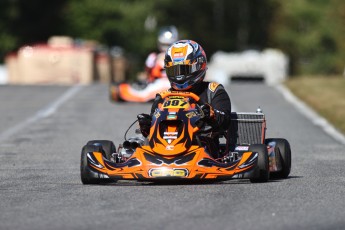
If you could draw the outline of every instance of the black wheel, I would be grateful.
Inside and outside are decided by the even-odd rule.
[[[256,177],[250,179],[251,182],[254,183],[258,183],[267,182],[269,179],[269,162],[268,153],[266,145],[262,144],[253,144],[252,146],[251,144],[248,151],[253,152],[257,152],[258,154],[258,166],[257,170]]]
[[[112,153],[114,153],[116,152],[116,148],[113,142],[108,140],[92,140],[87,143],[87,145],[100,146],[103,151],[102,152],[103,156],[108,160],[110,160]]]
[[[92,145],[86,145],[82,148],[81,157],[81,162],[80,166],[81,180],[83,184],[98,184],[102,182],[100,178],[100,176],[98,172],[96,172],[93,170],[88,166],[87,153],[92,152],[100,151],[100,147]]]
[[[270,142],[276,142],[276,146],[279,151],[282,167],[282,170],[278,172],[275,172],[271,175],[278,178],[286,178],[289,176],[291,169],[291,148],[289,143],[286,139],[280,138],[269,138],[271,139],[266,139],[265,142],[267,144]]]

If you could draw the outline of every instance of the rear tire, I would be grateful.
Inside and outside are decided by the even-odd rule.
[[[268,182],[269,178],[269,164],[268,153],[266,145],[262,144],[253,144],[252,146],[251,144],[248,151],[253,152],[257,152],[258,154],[258,161],[256,173],[256,177],[250,179],[251,182],[254,183],[259,183]]]
[[[271,175],[278,178],[286,178],[289,176],[291,169],[291,148],[289,143],[286,139],[280,138],[269,138],[271,139],[266,139],[265,142],[267,144],[270,142],[276,142],[276,146],[279,150],[280,157],[282,166],[282,170],[278,172],[275,172]]]

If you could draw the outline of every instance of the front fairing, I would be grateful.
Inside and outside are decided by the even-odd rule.
[[[155,154],[149,146],[138,147],[133,155],[126,162],[120,163],[116,163],[106,160],[101,153],[96,152],[90,153],[89,165],[95,170],[114,179],[132,179],[146,181],[182,179],[198,180],[200,179],[223,180],[234,178],[250,178],[255,170],[257,163],[257,154],[252,152],[245,152],[239,160],[227,163],[222,163],[214,159],[207,154],[202,147],[193,145],[188,152],[172,157],[168,157]]]
[[[152,120],[149,138],[149,145],[155,153],[170,156],[181,154],[189,150],[193,142],[194,134],[194,129],[197,121],[201,118],[195,106],[190,104],[188,98],[174,98],[165,101],[156,110],[153,115]]]

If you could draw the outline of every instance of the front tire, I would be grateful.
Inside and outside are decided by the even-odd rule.
[[[113,155],[111,154],[116,152],[116,148],[113,142],[108,140],[92,140],[87,142],[87,145],[100,146],[103,151],[102,152],[103,156],[108,160],[110,160],[112,156]]]
[[[269,178],[269,164],[268,151],[266,145],[262,144],[253,144],[252,146],[251,144],[248,151],[253,152],[257,152],[258,154],[258,160],[256,173],[256,177],[250,179],[251,182],[254,183],[261,183],[268,182]]]
[[[83,184],[97,184],[101,183],[100,177],[98,172],[96,172],[93,170],[88,166],[87,153],[99,151],[99,147],[91,145],[86,145],[82,148],[81,157],[80,170],[81,180]]]
[[[110,161],[111,154],[116,151],[115,150],[115,146],[112,141],[102,140],[97,140],[93,141],[89,141],[82,149],[81,156],[80,170],[81,176],[81,180],[83,184],[93,184],[108,183],[116,181],[109,178],[107,175],[100,173],[89,167],[87,154],[91,152],[101,152],[106,159]]]

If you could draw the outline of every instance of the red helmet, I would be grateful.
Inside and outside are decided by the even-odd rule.
[[[191,89],[194,85],[200,82],[204,79],[207,68],[207,60],[206,55],[203,49],[199,44],[194,41],[190,40],[181,40],[174,43],[170,46],[166,52],[164,61],[164,65],[167,75],[172,87],[176,90],[187,90]]]

